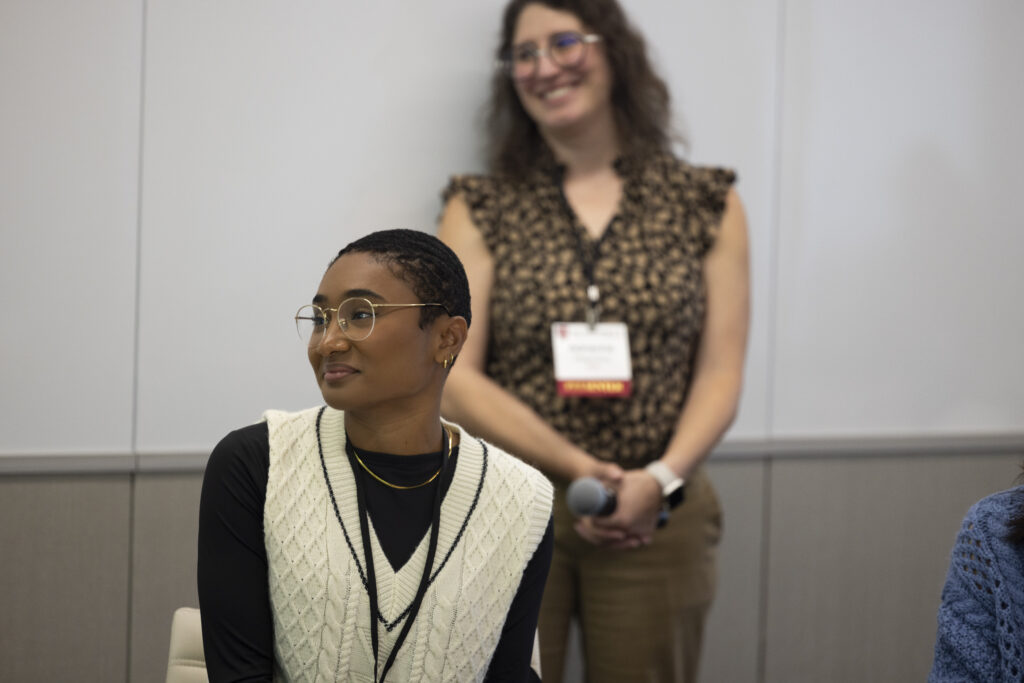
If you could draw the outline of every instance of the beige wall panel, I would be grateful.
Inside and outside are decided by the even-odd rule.
[[[765,683],[821,682],[840,683],[924,681],[931,665],[936,612],[952,545],[961,520],[970,504],[985,494],[1010,487],[1018,473],[1020,456],[1010,454],[994,456],[903,456],[780,460],[771,465],[771,483]]]
[[[127,662],[130,482],[129,475],[97,475],[93,476],[16,476],[0,478],[0,547],[4,556],[0,564],[0,645],[1,679],[22,683],[36,681],[125,681]]]
[[[181,606],[198,606],[196,581],[198,511],[202,473],[181,474],[138,474],[136,481],[134,538],[133,549],[131,682],[143,683],[164,681],[166,670],[171,619],[174,610]]]
[[[739,460],[713,459],[707,468],[719,496],[723,511],[723,534],[718,557],[719,580],[716,595],[707,626],[700,677],[701,682],[753,683],[757,682],[761,592],[763,493],[766,464],[761,460]]]

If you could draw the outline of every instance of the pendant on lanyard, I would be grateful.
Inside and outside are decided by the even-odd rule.
[[[586,292],[589,303],[586,316],[589,327],[593,330],[596,326],[599,320],[601,311],[600,300],[600,291],[596,284],[591,283],[587,288]]]

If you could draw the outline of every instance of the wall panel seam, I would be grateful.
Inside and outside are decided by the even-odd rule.
[[[774,401],[777,358],[777,327],[778,267],[780,234],[782,157],[784,77],[785,37],[785,0],[780,0],[777,7],[775,89],[773,123],[775,133],[773,155],[774,176],[772,182],[770,223],[768,227],[769,253],[769,266],[766,308],[767,312],[765,387],[765,433],[770,437],[774,435]]]
[[[131,681],[132,660],[133,606],[133,575],[135,523],[135,489],[139,465],[138,440],[140,344],[141,287],[143,199],[143,177],[145,145],[147,19],[147,0],[140,0],[138,136],[136,192],[135,297],[131,411],[131,445],[133,466],[129,494],[130,512],[129,516],[127,622],[126,645],[125,680]]]

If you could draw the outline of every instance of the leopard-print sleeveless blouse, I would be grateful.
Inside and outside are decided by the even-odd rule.
[[[486,175],[453,176],[443,195],[445,201],[457,193],[463,197],[494,259],[486,374],[523,401],[568,438],[593,455],[633,469],[662,456],[673,433],[686,396],[705,311],[702,263],[719,230],[727,193],[736,176],[730,170],[692,166],[666,153],[638,159],[620,158],[614,166],[624,182],[620,208],[599,240],[592,239],[572,211],[562,192],[563,169],[549,160],[521,183]],[[601,321],[623,321],[629,329],[634,390],[629,398],[559,397],[553,372],[551,324],[558,321],[585,321],[588,304],[583,248],[592,250],[593,278],[601,293]]]

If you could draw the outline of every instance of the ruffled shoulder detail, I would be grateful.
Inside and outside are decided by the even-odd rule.
[[[639,175],[639,183],[642,188],[654,187],[666,182],[672,201],[684,207],[689,215],[688,226],[689,235],[699,243],[701,256],[710,250],[719,234],[725,209],[728,192],[736,181],[737,175],[734,170],[721,167],[691,165],[669,153],[663,153],[652,157],[636,171]]]
[[[464,174],[452,176],[442,193],[442,200],[445,205],[455,196],[461,196],[466,203],[473,223],[483,236],[489,248],[493,249],[501,208],[502,197],[509,194],[501,192],[501,183],[495,176],[483,174]]]

